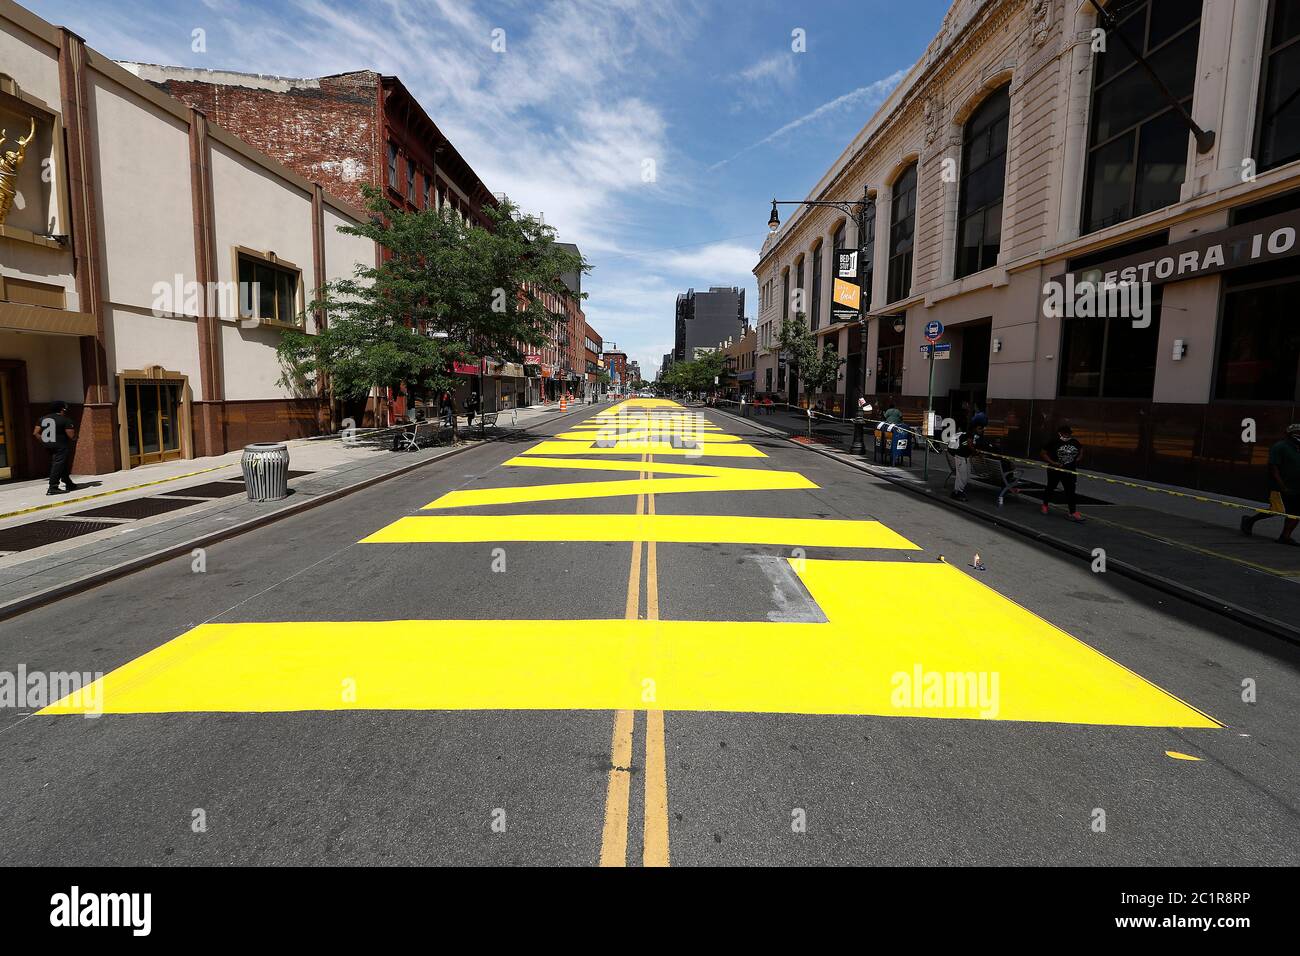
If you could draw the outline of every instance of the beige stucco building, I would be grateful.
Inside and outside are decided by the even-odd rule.
[[[286,327],[315,328],[320,316],[307,314],[307,305],[322,282],[352,274],[358,263],[375,263],[374,243],[338,233],[338,226],[360,221],[361,214],[96,52],[66,28],[53,26],[8,0],[0,0],[0,130],[37,133],[19,169],[15,202],[0,228],[0,399],[3,405],[0,478],[35,477],[47,467],[46,455],[30,436],[32,424],[56,398],[68,401],[81,432],[73,472],[98,473],[164,459],[221,453],[249,442],[316,433],[322,408],[319,398],[283,386],[275,346]]]
[[[866,185],[872,200],[867,248],[870,294],[865,335],[857,321],[834,322],[831,315],[832,249],[857,247],[856,221],[835,209],[800,207],[765,242],[755,272],[760,292],[756,390],[790,396],[794,383],[773,347],[783,317],[801,310],[822,341],[848,359],[833,404],[852,409],[858,396],[895,397],[911,421],[921,423],[932,365],[922,353],[928,323],[942,322],[948,359],[934,361],[934,408],[959,420],[967,407],[985,408],[1007,451],[1032,455],[1057,422],[1068,419],[1091,451],[1094,468],[1261,497],[1266,446],[1300,413],[1300,327],[1293,304],[1300,298],[1300,105],[1300,9],[1281,0],[1137,0],[1117,7],[1123,28],[1155,67],[1174,99],[1165,98],[1114,33],[1106,35],[1089,0],[956,0],[921,59],[811,191],[808,200],[859,200]],[[1045,310],[1049,282],[1134,277],[1133,293],[1148,295],[1148,321]],[[1178,106],[1214,138],[1191,135]],[[1246,421],[1255,423],[1257,441],[1242,441]]]

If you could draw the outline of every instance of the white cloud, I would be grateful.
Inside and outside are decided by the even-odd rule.
[[[794,54],[786,52],[773,54],[732,75],[732,79],[746,83],[772,82],[786,84],[793,80],[796,76]]]
[[[902,69],[889,76],[853,90],[821,105],[808,113],[788,122],[761,139],[728,158],[709,167],[710,172],[721,168],[747,152],[773,142],[804,126],[839,110],[864,104],[873,111],[883,102],[909,71]]]

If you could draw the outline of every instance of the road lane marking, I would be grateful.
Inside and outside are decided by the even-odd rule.
[[[647,711],[643,840],[643,867],[667,867],[669,862],[668,803],[666,769],[664,714],[662,710]]]
[[[582,481],[517,487],[464,489],[448,492],[424,507],[428,510],[609,497],[647,494],[698,493],[721,493],[743,491],[799,490],[817,489],[817,485],[799,473],[767,469],[656,462],[646,470],[651,473],[681,475],[677,478],[636,478],[613,481]],[[576,470],[622,471],[637,472],[646,467],[635,461],[541,458],[515,458],[504,463],[513,466]]]
[[[637,514],[593,514],[425,515],[404,517],[361,540],[363,544],[506,542],[598,542],[731,543],[761,545],[921,550],[918,546],[876,520],[831,519],[713,515],[642,514],[639,508]]]
[[[669,865],[668,802],[665,750],[665,729],[663,711],[655,709],[647,712],[643,814],[643,866],[665,867]],[[659,621],[658,581],[657,576],[657,543],[652,540],[647,543],[647,620]],[[653,494],[647,496],[647,510],[652,517],[656,514],[656,508]]]
[[[615,717],[611,750],[611,767],[608,773],[606,806],[602,834],[600,857],[600,867],[617,867],[626,866],[632,753],[634,725],[634,712],[630,710],[615,711]]]
[[[627,865],[627,840],[629,816],[631,761],[634,719],[632,710],[620,710],[615,712],[613,739],[600,857],[601,867],[621,867]],[[625,620],[636,621],[640,615],[640,585],[642,550],[642,541],[636,540],[632,544],[625,603]],[[645,504],[644,497],[637,497],[636,514],[642,515]]]
[[[714,458],[768,458],[766,454],[754,446],[745,443],[725,444],[701,443],[699,447],[676,447],[668,441],[615,441],[611,447],[603,447],[594,439],[582,441],[558,440],[548,440],[524,451],[523,455],[623,455],[645,453]]]
[[[753,621],[536,620],[434,620],[204,624],[107,674],[86,700],[100,700],[105,713],[275,712],[351,710],[619,710],[644,708],[642,679],[655,674],[657,710],[874,715],[1161,727],[1219,727],[1219,723],[947,564],[805,560],[791,566],[828,619],[825,623]],[[971,701],[930,702],[928,692],[900,697],[896,683],[919,667],[918,683],[932,674],[997,674],[1000,689],[996,714]],[[903,628],[881,618],[878,595],[939,595],[961,615],[912,615]],[[89,704],[67,697],[41,714],[83,713]]]

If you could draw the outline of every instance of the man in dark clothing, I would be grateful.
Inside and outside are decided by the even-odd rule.
[[[473,421],[478,410],[480,402],[477,391],[472,391],[465,403],[465,410],[467,418],[467,427],[472,429]]]
[[[1063,487],[1070,519],[1079,522],[1084,520],[1077,507],[1077,467],[1082,458],[1082,446],[1073,436],[1071,426],[1063,424],[1057,429],[1057,435],[1042,448],[1041,457],[1048,464],[1046,488],[1041,509],[1042,514],[1048,514],[1052,495],[1058,484]]]
[[[1286,437],[1271,446],[1268,459],[1268,467],[1270,487],[1270,506],[1273,511],[1283,513],[1284,523],[1278,542],[1285,545],[1300,546],[1292,537],[1300,520],[1295,516],[1300,516],[1300,424],[1290,424],[1286,431]],[[1265,512],[1259,512],[1252,516],[1244,517],[1241,522],[1241,530],[1248,535],[1252,533],[1254,524],[1277,515]]]
[[[52,454],[47,495],[58,495],[64,490],[71,492],[80,488],[71,481],[70,472],[75,444],[75,423],[66,415],[68,404],[62,400],[52,403],[50,412],[40,420],[32,432]],[[65,488],[60,488],[61,482]]]

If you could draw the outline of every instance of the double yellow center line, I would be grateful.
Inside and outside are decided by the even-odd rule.
[[[600,866],[627,866],[627,852],[635,711],[619,710],[615,714],[600,860]],[[646,710],[642,865],[647,866],[669,866],[668,814],[664,718],[662,710]],[[642,557],[644,552],[646,569],[646,620],[659,621],[656,542],[633,541],[625,609],[626,620],[640,619]],[[637,497],[636,515],[655,514],[654,494]],[[648,703],[655,701],[654,675],[646,675],[643,684],[643,699]],[[642,455],[642,462],[652,461],[650,456]],[[642,471],[639,476],[643,480],[649,474]]]

